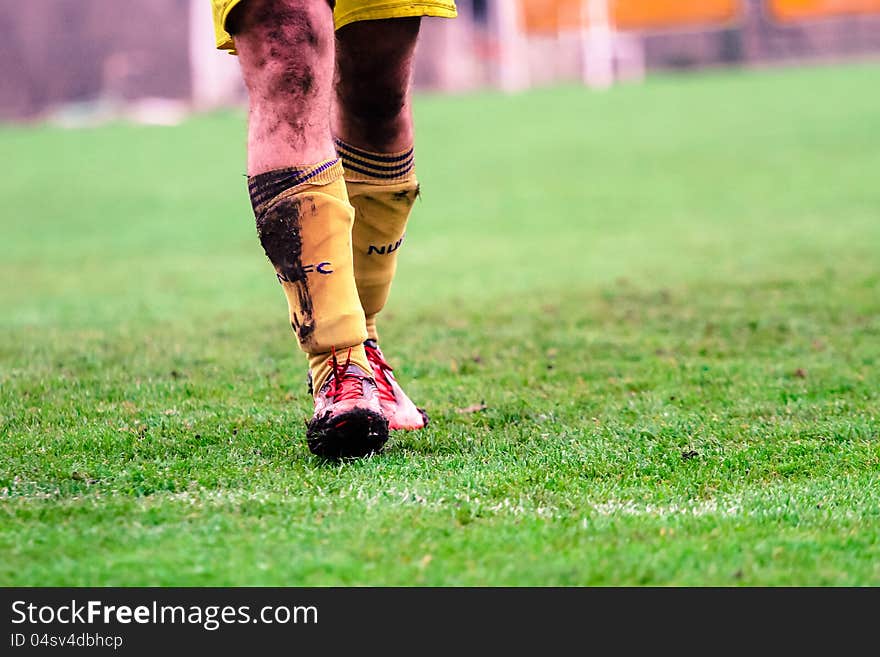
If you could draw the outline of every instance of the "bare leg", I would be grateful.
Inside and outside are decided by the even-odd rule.
[[[334,31],[331,7],[326,0],[246,0],[232,16],[231,27],[245,83],[249,92],[248,157],[248,174],[253,175],[276,169],[326,160],[335,156],[329,120],[331,106],[334,51]]]
[[[420,27],[420,17],[355,22],[337,31],[337,46],[333,129],[335,136],[354,146],[376,152],[393,152],[412,146],[414,134],[410,93],[413,57]]]

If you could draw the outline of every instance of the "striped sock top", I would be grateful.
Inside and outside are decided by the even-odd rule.
[[[369,182],[387,184],[405,181],[410,177],[414,170],[414,148],[394,153],[376,153],[357,148],[339,139],[335,140],[337,152],[341,159],[345,172],[346,180],[352,182]]]
[[[329,184],[338,179],[342,174],[342,165],[339,157],[312,165],[283,168],[248,177],[248,188],[253,208],[255,212],[262,206],[274,199],[281,193],[303,185],[322,185]]]

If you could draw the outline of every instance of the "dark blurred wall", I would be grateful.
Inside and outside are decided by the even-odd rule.
[[[190,88],[190,75],[188,51],[189,0],[151,0],[144,2],[121,0],[0,0],[0,59],[3,63],[3,73],[0,77],[0,118],[22,118],[38,114],[54,103],[107,97],[125,99],[147,96],[187,99]]]

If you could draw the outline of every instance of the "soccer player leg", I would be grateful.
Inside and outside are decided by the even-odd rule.
[[[366,353],[373,367],[384,412],[392,429],[417,429],[426,426],[428,416],[413,404],[399,386],[379,348],[376,318],[386,304],[396,270],[398,253],[404,243],[407,223],[419,190],[414,168],[413,129],[410,94],[413,55],[419,31],[419,17],[353,22],[338,30],[335,90],[334,125],[337,151],[342,161],[350,200],[355,209],[353,236],[355,278],[360,301],[365,314],[367,332]]]
[[[301,347],[308,355],[316,411],[307,431],[309,447],[319,455],[333,457],[362,455],[379,450],[387,438],[387,422],[382,414],[372,369],[363,344],[367,332],[354,278],[351,234],[354,216],[332,140],[329,120],[332,89],[334,38],[331,8],[326,0],[244,0],[227,16],[224,29],[232,35],[249,95],[248,148],[248,183],[259,238],[287,297],[291,324]]]

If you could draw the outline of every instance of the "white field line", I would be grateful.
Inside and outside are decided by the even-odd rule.
[[[728,517],[742,514],[739,504],[711,499],[697,501],[689,503],[662,505],[647,504],[628,501],[612,500],[591,505],[596,514],[603,516],[644,516],[651,517],[690,516],[698,517],[707,515]]]
[[[533,517],[548,519],[560,519],[583,515],[614,516],[651,516],[660,517],[680,515],[696,516],[711,515],[729,516],[739,514],[740,508],[736,505],[709,500],[678,504],[657,505],[615,500],[585,504],[581,509],[562,509],[557,506],[536,504],[525,498],[516,499],[508,497],[488,500],[466,493],[458,493],[449,497],[433,497],[408,488],[389,488],[382,490],[349,487],[327,494],[328,501],[334,497],[340,500],[356,500],[368,510],[385,507],[420,507],[434,512],[465,507],[475,514],[494,516]],[[222,489],[218,490],[197,489],[170,493],[159,493],[134,499],[139,506],[151,507],[171,502],[175,502],[195,507],[215,507],[245,503],[268,504],[281,504],[295,500],[301,496],[289,494],[285,491],[267,490],[250,491]],[[104,501],[132,498],[122,493],[108,493],[67,497],[63,498],[52,492],[40,492],[28,495],[14,495],[5,489],[0,492],[0,502],[11,502],[15,500],[45,500],[54,499],[66,503],[89,500],[99,504]],[[322,497],[322,491],[318,490],[317,495]]]

